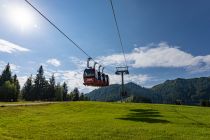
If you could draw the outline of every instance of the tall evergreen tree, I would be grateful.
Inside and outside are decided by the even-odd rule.
[[[63,101],[66,101],[67,99],[68,88],[66,83],[64,81],[62,88],[63,86]]]
[[[35,98],[33,92],[33,83],[32,74],[27,80],[22,89],[22,98],[26,100],[34,100]]]
[[[58,83],[55,88],[55,97],[56,101],[62,101],[63,99],[63,87],[59,84],[61,83]]]
[[[84,93],[81,93],[79,99],[80,101],[84,101],[85,100]]]
[[[51,100],[55,100],[55,86],[56,86],[54,74],[53,74],[49,80],[49,91],[48,89],[49,95],[49,99]]]
[[[10,67],[9,63],[8,63],[3,71],[1,76],[0,79],[0,85],[1,87],[4,83],[4,82],[8,81],[12,81],[12,76]]]
[[[73,90],[71,93],[70,91],[69,97],[68,95],[69,101],[73,101],[74,95]]]
[[[15,86],[16,89],[15,98],[17,100],[20,93],[20,86],[19,82],[17,78],[17,77],[16,73],[13,77],[13,82]]]
[[[73,93],[73,99],[71,100],[75,101],[79,101],[79,92],[78,88],[74,88]]]
[[[42,92],[41,99],[44,100],[50,100],[50,96],[49,87],[49,82],[46,80],[44,80]]]
[[[35,100],[41,100],[43,98],[45,91],[44,87],[45,88],[46,81],[44,75],[44,71],[42,65],[41,65],[37,72],[38,72],[35,79],[34,84],[35,82],[34,86]]]

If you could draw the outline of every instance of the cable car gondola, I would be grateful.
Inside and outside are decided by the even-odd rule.
[[[87,67],[84,71],[83,77],[84,83],[84,85],[89,86],[98,86],[96,87],[108,86],[109,84],[109,79],[107,74],[106,76],[103,72],[104,67],[103,69],[102,67],[102,72],[100,72],[100,68],[103,66],[99,65],[98,70],[99,71],[95,70],[97,69],[95,68],[97,63],[95,62],[94,61],[94,66],[92,67],[90,67],[89,63],[91,59],[92,58],[88,58],[87,63]]]

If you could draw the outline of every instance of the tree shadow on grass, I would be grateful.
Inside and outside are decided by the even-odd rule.
[[[140,122],[155,123],[169,123],[169,121],[163,119],[159,119],[164,116],[160,115],[160,112],[156,111],[158,110],[148,109],[131,109],[129,114],[124,117],[121,118],[117,118],[115,119],[126,120]]]

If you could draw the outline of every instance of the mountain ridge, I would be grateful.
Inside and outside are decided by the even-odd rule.
[[[201,100],[209,100],[210,98],[210,77],[201,77],[199,78],[191,78],[189,79],[179,78],[172,80],[167,80],[164,82],[160,84],[154,86],[150,88],[146,88],[132,82],[125,84],[125,88],[127,92],[128,96],[128,97],[133,96],[141,97],[149,99],[154,103],[174,103],[178,100],[182,101],[186,104],[195,104],[199,102]],[[119,94],[120,86],[119,84],[115,84],[107,87],[103,87],[92,91],[89,93],[85,95],[91,99],[89,100],[100,101],[118,101],[121,99]]]

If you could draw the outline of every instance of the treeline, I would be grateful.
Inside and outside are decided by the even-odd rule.
[[[19,82],[17,78],[17,75],[13,75],[13,77],[10,69],[10,65],[8,64],[7,64],[4,70],[3,70],[1,75],[0,76],[0,101],[6,101],[4,102],[11,101],[17,101],[18,98],[20,93],[20,87]]]
[[[15,101],[19,100],[34,101],[71,101],[88,100],[88,98],[84,96],[84,94],[79,92],[78,88],[76,88],[72,91],[69,94],[67,85],[65,81],[63,84],[57,83],[56,83],[55,79],[54,74],[47,80],[44,75],[44,70],[42,66],[40,66],[34,79],[31,74],[28,78],[23,87],[21,91],[20,88],[19,82],[16,75],[12,76],[11,70],[9,64],[7,64],[0,77],[0,101]]]

